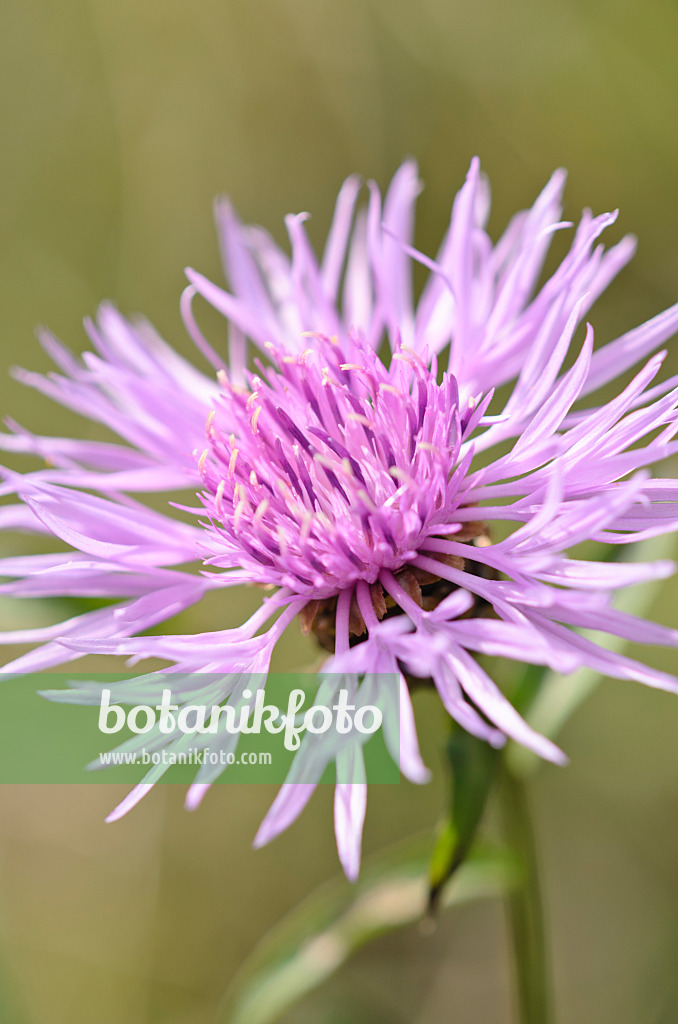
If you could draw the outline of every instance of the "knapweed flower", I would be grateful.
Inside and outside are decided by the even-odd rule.
[[[48,466],[23,475],[5,469],[3,493],[21,500],[0,507],[2,527],[55,535],[73,551],[2,559],[3,593],[20,597],[67,596],[107,598],[110,604],[50,627],[3,634],[3,642],[43,644],[4,667],[7,673],[41,670],[91,653],[165,659],[179,679],[205,672],[224,681],[208,701],[241,700],[247,673],[266,674],[277,639],[295,618],[330,652],[329,670],[374,680],[380,672],[400,674],[400,755],[402,771],[416,782],[427,777],[418,749],[406,678],[430,678],[449,714],[467,730],[499,747],[509,736],[557,763],[565,755],[526,724],[478,662],[477,652],[570,671],[580,666],[674,691],[678,680],[597,644],[577,630],[582,626],[643,643],[676,645],[678,633],[614,610],[616,589],[671,573],[672,563],[637,564],[582,560],[567,553],[584,540],[615,546],[678,528],[678,487],[673,480],[651,478],[646,468],[678,451],[678,379],[654,383],[664,356],[654,351],[678,329],[678,305],[594,352],[592,329],[577,331],[591,305],[633,253],[628,237],[605,253],[597,238],[616,216],[584,214],[561,266],[538,287],[550,239],[559,228],[563,173],[556,173],[530,210],[517,214],[495,246],[484,231],[489,191],[475,160],[453,206],[451,222],[435,260],[412,249],[413,210],[419,186],[413,163],[402,165],[382,202],[372,184],[367,209],[355,212],[360,183],[351,177],[342,188],[323,257],[317,261],[299,216],[287,218],[291,258],[261,228],[243,228],[226,202],[216,211],[230,293],[192,271],[182,301],[183,321],[212,372],[198,372],[167,347],[146,323],[130,323],[108,305],[87,328],[94,350],[77,360],[48,334],[41,339],[62,372],[46,377],[19,371],[21,381],[117,432],[123,444],[35,436],[11,422],[4,449],[41,456]],[[208,590],[254,584],[269,590],[258,612],[236,628],[193,635],[144,636],[144,632],[200,600]],[[335,821],[340,858],[351,878],[358,869],[366,793],[360,751],[348,751],[351,780],[336,786]],[[302,758],[282,788],[256,838],[264,843],[295,819],[314,788]],[[200,295],[229,321],[228,354],[213,347],[199,329],[192,309]],[[583,399],[640,363],[640,367],[610,401],[588,404]],[[159,775],[154,768],[111,817],[133,807]],[[414,260],[431,271],[415,308],[411,291]],[[154,491],[169,495],[165,512],[146,507],[133,496]],[[125,684],[129,695],[158,694],[152,675]],[[212,778],[202,772],[189,792],[188,806],[197,806]],[[514,382],[505,402],[492,401],[495,387]],[[60,695],[75,702],[93,697],[76,688]],[[190,489],[198,496],[188,507],[179,496]]]

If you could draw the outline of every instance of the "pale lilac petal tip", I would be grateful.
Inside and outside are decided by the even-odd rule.
[[[105,819],[106,823],[112,823],[119,820],[123,817],[139,803],[154,787],[154,783],[140,783],[132,789],[128,795],[120,802],[114,810],[109,813]]]
[[[211,787],[211,783],[194,783],[189,788],[185,800],[185,808],[190,811],[197,810],[207,793]]]
[[[253,841],[253,847],[258,849],[268,843],[288,827],[299,815],[310,799],[315,788],[315,784],[307,783],[292,783],[283,785],[261,824]]]
[[[353,882],[357,879],[360,867],[362,840],[362,834],[366,811],[367,795],[367,786],[365,782],[359,783],[338,783],[335,789],[334,808],[334,824],[339,858],[348,880]]]

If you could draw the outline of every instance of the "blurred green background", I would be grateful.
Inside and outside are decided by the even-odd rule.
[[[210,212],[213,196],[227,191],[243,217],[266,225],[282,241],[282,215],[309,209],[312,236],[319,244],[327,228],[336,191],[345,175],[357,170],[385,185],[404,155],[418,156],[424,183],[416,241],[429,253],[436,248],[471,156],[478,152],[494,186],[491,231],[496,235],[514,210],[529,204],[556,165],[570,169],[566,214],[576,218],[583,206],[623,210],[610,242],[628,230],[640,235],[640,253],[592,314],[599,341],[612,337],[678,299],[678,9],[673,0],[583,2],[405,0],[207,0],[193,4],[139,0],[13,0],[0,13],[1,408],[37,432],[91,432],[91,427],[13,384],[5,372],[12,364],[48,369],[32,330],[44,322],[78,352],[85,346],[80,319],[108,296],[126,312],[143,311],[182,352],[189,353],[177,309],[187,263],[218,279],[220,272]],[[0,1020],[18,1024],[200,1024],[212,1020],[223,989],[262,934],[315,885],[336,874],[329,791],[317,793],[301,820],[269,848],[253,853],[249,845],[273,792],[264,787],[216,788],[197,814],[186,814],[178,787],[160,788],[124,821],[105,827],[102,819],[122,793],[113,787],[16,787],[0,789]],[[533,788],[550,910],[560,1024],[673,1024],[678,1018],[678,699],[628,683],[607,681],[561,737],[572,766],[543,770]],[[287,1014],[286,1022],[507,1022],[511,1019],[509,962],[501,907],[489,901],[448,914],[433,937],[408,928],[365,949],[326,986]],[[424,694],[416,700],[424,750],[437,780],[421,790],[407,784],[371,790],[365,841],[367,853],[435,820],[443,801],[439,767],[443,726],[434,701]],[[241,597],[216,602],[183,618],[180,629],[222,627],[243,614]],[[310,648],[291,633],[278,665],[289,669],[308,659]],[[654,608],[656,618],[676,624],[674,582]],[[4,625],[29,624],[29,609],[1,604]],[[673,653],[659,652],[653,662],[675,670]],[[46,621],[55,610],[38,608],[30,622]],[[675,341],[669,368],[678,373]]]

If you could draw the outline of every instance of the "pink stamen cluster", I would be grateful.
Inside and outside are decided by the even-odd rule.
[[[453,514],[460,501],[469,457],[460,460],[464,440],[481,419],[487,400],[461,411],[456,380],[446,372],[437,383],[435,359],[430,367],[423,356],[399,345],[387,368],[374,350],[352,334],[348,345],[320,335],[313,336],[313,347],[292,355],[269,346],[271,366],[257,362],[258,374],[247,374],[248,388],[235,385],[222,373],[222,390],[208,424],[209,445],[200,462],[205,491],[204,500],[219,540],[218,553],[209,559],[214,564],[245,569],[261,582],[284,586],[299,594],[328,598],[360,580],[374,583],[383,569],[397,570],[415,557],[425,537],[453,527]]]

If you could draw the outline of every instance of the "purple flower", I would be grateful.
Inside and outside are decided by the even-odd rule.
[[[0,447],[45,458],[48,467],[22,475],[3,469],[3,492],[20,500],[0,507],[0,526],[59,537],[73,552],[2,559],[0,592],[18,597],[80,596],[110,598],[111,604],[50,627],[4,633],[1,642],[42,644],[4,667],[6,673],[37,671],[94,653],[165,659],[180,679],[196,673],[223,674],[224,684],[201,694],[210,701],[242,701],[244,673],[267,673],[274,645],[296,616],[330,653],[327,670],[346,674],[357,695],[375,690],[380,672],[401,674],[399,736],[386,736],[410,779],[425,781],[405,675],[432,679],[449,714],[470,732],[499,747],[509,736],[554,762],[565,760],[560,750],[526,724],[474,657],[480,652],[570,672],[583,664],[608,675],[675,691],[678,680],[595,643],[576,631],[583,626],[643,643],[677,645],[678,633],[615,610],[611,599],[618,588],[672,573],[673,563],[631,564],[575,559],[566,552],[584,540],[619,545],[678,528],[678,485],[648,476],[647,467],[678,451],[678,379],[654,383],[665,353],[651,354],[678,329],[678,305],[593,353],[593,330],[573,339],[588,309],[634,252],[628,237],[606,252],[596,240],[616,216],[583,214],[566,258],[541,288],[537,287],[552,234],[561,228],[559,200],[565,175],[556,173],[530,210],[517,214],[495,246],[484,231],[489,191],[474,160],[435,261],[412,249],[413,210],[419,184],[411,162],[399,168],[383,204],[373,184],[366,211],[355,212],[360,182],[351,177],[341,190],[323,258],[318,263],[304,231],[304,215],[287,218],[291,259],[260,229],[242,227],[227,202],[218,204],[217,217],[230,293],[191,270],[181,305],[186,327],[213,370],[208,376],[189,366],[144,323],[130,323],[108,305],[87,328],[94,350],[78,361],[48,334],[41,339],[62,372],[45,377],[21,371],[18,379],[113,430],[124,444],[37,437],[12,422]],[[194,635],[143,636],[145,631],[200,600],[209,589],[258,584],[273,592],[250,619],[238,628]],[[347,780],[336,786],[335,822],[340,858],[349,877],[357,875],[366,793],[361,749],[338,752]],[[281,832],[302,810],[324,765],[320,746],[304,744],[256,839],[259,845]],[[229,357],[227,361],[203,337],[191,311],[198,294],[229,320]],[[581,404],[587,395],[644,362],[615,398],[597,405]],[[119,817],[146,793],[159,774],[155,768],[110,817]],[[132,495],[153,491],[169,493],[167,513],[148,509]],[[412,297],[413,260],[431,271],[415,309]],[[187,800],[196,807],[214,776],[199,774]],[[140,699],[158,685],[148,675],[126,686]],[[188,488],[198,493],[198,507],[175,507],[171,499]],[[511,395],[489,413],[495,387],[511,381]],[[63,692],[63,700],[88,700],[86,690]],[[195,680],[182,696],[195,701]]]

